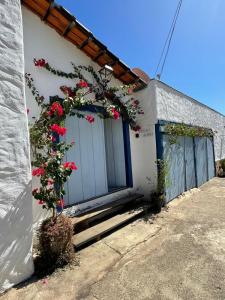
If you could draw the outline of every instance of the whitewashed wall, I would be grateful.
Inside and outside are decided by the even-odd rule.
[[[33,62],[33,58],[44,58],[55,67],[67,71],[72,71],[70,61],[78,65],[91,65],[98,71],[100,67],[81,51],[72,44],[63,38],[54,30],[49,27],[30,11],[23,7],[24,40],[25,62],[25,68],[26,72],[31,73],[35,81],[36,86],[46,98],[57,94],[63,97],[59,89],[60,85],[74,85],[74,80],[70,80],[52,75],[48,71],[34,67]],[[155,168],[155,160],[154,125],[153,127],[152,113],[155,109],[151,102],[152,93],[148,88],[137,93],[137,98],[141,100],[144,109],[150,110],[140,119],[144,132],[139,139],[135,138],[133,133],[131,133],[132,157],[134,184],[134,188],[114,193],[77,206],[76,209],[84,209],[90,206],[117,199],[137,189],[147,195],[154,186],[156,181]],[[29,117],[31,121],[33,116],[37,116],[38,109],[30,90],[26,87],[26,99],[30,110]],[[44,217],[42,209],[33,200],[34,218],[34,225]],[[122,85],[117,79],[112,80],[112,85]],[[151,185],[147,179],[147,176],[151,181]]]
[[[142,107],[144,111],[144,115],[141,116],[138,120],[138,122],[142,128],[141,133],[139,138],[137,139],[131,131],[131,151],[132,157],[133,175],[134,183],[135,187],[145,194],[146,197],[149,196],[150,192],[156,189],[157,185],[157,172],[156,161],[157,157],[156,153],[155,132],[155,125],[157,121],[156,114],[155,89],[154,82],[155,81],[151,81],[146,89],[137,92],[135,96],[139,99]]]
[[[221,114],[193,99],[159,81],[155,80],[153,82],[155,86],[156,90],[157,112],[157,118],[160,120],[165,120],[169,121],[182,122],[188,124],[210,128],[216,132],[214,137],[215,159],[218,160],[225,157],[225,117]]]
[[[24,75],[23,39],[20,0],[2,0],[0,3],[0,109],[1,113],[0,122],[0,202],[0,293],[14,285],[24,280],[33,273],[32,250],[32,210],[31,179],[29,149],[28,129],[24,91]]]

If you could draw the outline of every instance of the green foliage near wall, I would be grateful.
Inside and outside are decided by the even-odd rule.
[[[181,123],[182,124],[169,123],[164,126],[164,132],[170,136],[169,140],[170,144],[175,144],[177,141],[177,137],[180,136],[199,137],[212,137],[214,134],[213,130],[211,129],[195,126],[192,126]]]

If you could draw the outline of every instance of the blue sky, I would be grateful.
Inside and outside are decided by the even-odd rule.
[[[225,0],[215,0],[211,1],[203,0],[184,0],[180,13],[167,60],[161,80],[181,91],[225,114]],[[163,45],[167,35],[175,10],[177,6],[178,0],[103,0],[58,0],[57,2],[62,5],[78,18],[77,19],[93,32],[96,37],[101,41],[114,53],[122,60],[131,67],[138,67],[144,70],[151,77],[155,77],[155,71]]]

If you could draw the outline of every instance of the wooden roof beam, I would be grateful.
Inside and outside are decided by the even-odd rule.
[[[53,9],[55,6],[54,0],[50,0],[50,3],[48,8],[42,18],[42,21],[45,21],[48,17],[49,14],[52,8]]]
[[[83,49],[89,42],[90,41],[92,40],[92,36],[89,36],[88,38],[81,43],[82,44],[78,46],[79,49]]]
[[[96,62],[100,57],[106,53],[106,49],[103,50],[102,48],[93,60]]]
[[[128,70],[127,70],[123,72],[117,77],[119,79],[125,75],[130,71]]]
[[[76,19],[75,19],[69,23],[66,27],[62,34],[63,37],[67,35],[72,28],[76,26]]]
[[[115,60],[110,63],[108,63],[106,64],[112,67],[117,63],[119,62],[119,59]]]

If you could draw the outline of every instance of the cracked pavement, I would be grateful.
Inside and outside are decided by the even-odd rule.
[[[217,299],[225,300],[225,220],[224,216],[225,208],[225,179],[215,178],[198,189],[195,189],[176,199],[169,204],[167,209],[163,210],[155,219],[148,222],[137,220],[95,244],[79,252],[80,266],[74,266],[58,271],[48,278],[48,282],[38,281],[29,282],[11,290],[0,298],[1,300],[12,299],[34,300],[39,299],[43,300],[48,299],[85,299],[90,300],[151,299],[155,300],[198,299],[210,300]]]

